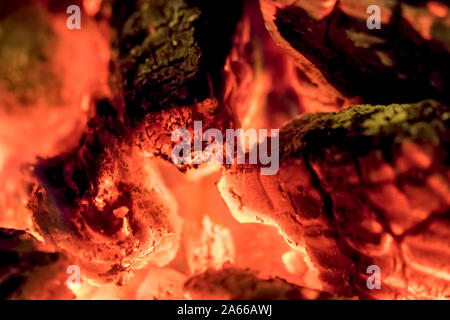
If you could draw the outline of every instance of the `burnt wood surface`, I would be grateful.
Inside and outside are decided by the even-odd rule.
[[[435,15],[427,6],[428,1],[382,0],[372,1],[339,0],[341,1],[309,0],[300,2],[279,0],[260,0],[267,25],[275,41],[280,44],[299,62],[299,66],[316,85],[322,85],[311,69],[319,70],[328,82],[340,91],[345,98],[360,97],[364,102],[374,104],[408,103],[430,98],[449,102],[450,68],[450,23],[449,16],[443,18]],[[372,14],[365,12],[370,5],[378,5],[381,13],[381,28],[370,30],[367,26],[367,20]],[[436,1],[445,5],[449,6],[449,1]]]
[[[26,232],[17,230],[0,228],[0,299],[73,299],[74,295],[67,287],[65,282],[68,275],[66,270],[70,263],[62,253],[44,252],[35,238]]]
[[[201,299],[214,300],[218,299],[241,300],[318,300],[337,299],[337,297],[327,293],[297,286],[279,278],[269,278],[261,276],[256,272],[249,269],[241,269],[227,266],[218,270],[208,270],[205,272],[194,276],[187,280],[184,286],[187,294],[193,299]]]
[[[443,298],[449,296],[450,284],[445,276],[450,264],[449,238],[450,196],[450,144],[450,110],[448,106],[432,101],[424,101],[418,104],[379,106],[355,106],[337,113],[308,114],[290,122],[280,131],[281,162],[278,175],[261,177],[257,166],[236,166],[226,171],[218,186],[232,212],[239,219],[275,224],[280,227],[286,239],[291,245],[306,248],[327,290],[348,296],[356,295],[373,298]],[[382,290],[369,290],[366,283],[368,277],[367,268],[373,264],[381,268]]]
[[[173,143],[170,139],[173,130],[179,128],[192,130],[193,120],[203,120],[206,127],[220,128],[230,125],[226,111],[215,97],[214,89],[220,91],[220,77],[239,13],[240,1],[228,2],[224,11],[206,1],[150,1],[107,1],[104,6],[111,6],[113,15],[109,19],[114,31],[111,84],[115,95],[113,99],[97,101],[95,115],[89,122],[87,130],[79,146],[70,152],[50,159],[41,159],[34,168],[37,180],[29,206],[32,210],[37,228],[45,238],[59,249],[71,254],[84,267],[86,275],[100,282],[125,283],[135,267],[151,262],[159,265],[168,263],[176,254],[181,231],[179,218],[173,207],[169,192],[155,174],[149,172],[149,158],[153,156],[169,159]]]
[[[383,23],[381,30],[367,31],[364,18],[343,8],[352,8],[351,1],[342,0],[320,19],[306,8],[293,5],[277,7],[272,20],[272,35],[285,41],[291,54],[304,56],[311,64],[305,69],[306,61],[300,67],[313,86],[337,87],[336,102],[357,96],[364,101],[387,104],[380,106],[355,106],[340,113],[306,115],[289,123],[281,131],[282,160],[279,175],[262,179],[256,166],[232,167],[226,170],[220,185],[221,191],[231,210],[264,222],[277,224],[294,247],[305,245],[327,291],[350,297],[356,295],[373,298],[437,298],[449,296],[448,269],[450,258],[448,251],[449,179],[449,107],[441,101],[448,101],[448,50],[447,21],[432,18],[434,28],[429,39],[409,23],[406,10],[425,10],[424,2],[393,1],[390,18]],[[30,204],[37,227],[46,240],[65,252],[75,252],[88,271],[87,275],[99,281],[124,283],[135,266],[148,261],[146,255],[166,246],[165,235],[179,234],[177,217],[164,207],[169,201],[145,186],[142,173],[148,156],[170,157],[172,144],[170,133],[177,128],[192,130],[193,120],[203,120],[206,128],[226,128],[232,125],[219,98],[223,86],[221,74],[236,22],[240,15],[240,3],[179,0],[149,0],[121,1],[111,0],[104,3],[112,8],[113,50],[111,65],[114,101],[98,101],[96,113],[78,147],[71,152],[51,159],[40,159],[34,171],[38,180]],[[381,291],[367,291],[365,269],[372,264],[379,265],[386,280]],[[434,98],[441,102],[430,100],[408,105],[387,105],[388,103],[416,101],[423,98]],[[211,277],[234,279],[234,272],[225,272]],[[156,238],[139,232],[143,230],[158,233]],[[108,199],[111,190],[117,191],[117,198]],[[131,222],[131,234],[127,233],[125,221]],[[98,204],[97,196],[104,197],[104,206]],[[247,275],[252,282],[260,283],[251,275]]]
[[[212,91],[220,92],[223,86],[220,79],[226,57],[231,47],[231,39],[242,10],[241,0],[211,2],[203,0],[134,0],[132,1],[112,1],[113,16],[111,22],[114,31],[112,64],[114,77],[112,81],[118,89],[118,95],[122,96],[128,118],[132,121],[142,119],[148,111],[157,111],[172,105],[186,105],[209,98]]]

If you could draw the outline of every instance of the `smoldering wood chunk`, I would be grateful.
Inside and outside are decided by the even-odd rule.
[[[62,253],[44,252],[35,238],[26,232],[17,230],[0,228],[0,299],[73,299],[74,295],[68,288],[65,283],[68,274],[65,272],[70,263]]]
[[[196,98],[200,101],[210,96],[212,82],[214,89],[221,90],[220,75],[223,68],[227,54],[231,46],[231,39],[241,11],[241,3],[237,0],[229,1],[213,5],[210,1],[198,0],[189,1],[185,0],[142,0],[126,1],[118,0],[112,2],[113,15],[111,23],[115,31],[113,46],[114,81],[126,106],[127,114],[131,120],[139,120],[149,111],[159,110],[172,104],[183,105],[192,104]],[[212,81],[208,83],[208,76]]]
[[[450,16],[439,17],[425,2],[396,0],[358,1],[348,0],[340,1],[318,0],[289,2],[283,1],[260,0],[269,29],[277,42],[286,42],[292,55],[300,54],[310,61],[325,77],[328,81],[347,97],[360,96],[365,102],[373,104],[408,103],[430,98],[449,101],[450,73],[450,66],[447,61],[450,57]],[[381,29],[368,29],[367,22],[371,14],[366,11],[370,5],[377,5],[380,9]],[[448,10],[448,3],[441,5]],[[306,70],[306,74],[311,74],[311,70]]]
[[[97,282],[115,282],[121,284],[127,281],[133,270],[141,267],[148,263],[163,265],[172,260],[178,249],[181,221],[176,212],[176,203],[142,149],[136,145],[135,132],[124,126],[122,122],[116,118],[117,112],[106,100],[99,104],[98,115],[89,121],[89,129],[79,147],[69,153],[48,159],[41,159],[35,167],[35,174],[38,180],[29,203],[37,228],[44,239],[69,255],[81,266],[84,275]]]
[[[236,166],[226,171],[219,185],[220,191],[237,220],[274,224],[280,227],[287,241],[295,247],[305,247],[320,275],[325,290],[348,296],[357,295],[373,298],[446,298],[449,294],[450,251],[448,245],[450,206],[450,171],[449,167],[450,127],[450,107],[430,100],[415,104],[380,106],[355,106],[337,113],[305,115],[287,124],[280,132],[281,161],[278,174],[273,176],[260,176],[257,166]],[[367,268],[372,265],[381,267],[381,290],[370,290],[367,285],[368,277]]]
[[[267,278],[259,276],[257,272],[252,271],[248,269],[240,269],[232,267],[226,267],[219,270],[209,270],[201,274],[196,275],[190,278],[184,285],[186,293],[193,299],[236,300],[316,300],[335,299],[338,298],[330,294],[310,289],[299,287],[284,280],[279,278]]]
[[[173,162],[172,155],[173,149],[179,142],[171,136],[177,130],[182,129],[189,133],[191,139],[189,163],[181,163],[176,165],[183,173],[188,169],[196,168],[198,166],[194,161],[195,156],[194,143],[194,139],[198,139],[202,141],[202,146],[202,150],[214,141],[203,141],[203,137],[199,137],[198,133],[194,132],[194,121],[201,121],[201,128],[203,133],[210,129],[216,129],[222,132],[233,127],[233,122],[228,112],[222,108],[218,100],[214,99],[206,99],[200,103],[197,103],[193,105],[180,107],[176,106],[164,109],[159,112],[153,112],[146,115],[133,132],[133,139],[136,143],[148,156],[161,158],[165,160]],[[174,155],[181,157],[184,155],[179,152]]]

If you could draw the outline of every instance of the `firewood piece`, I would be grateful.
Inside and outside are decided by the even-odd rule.
[[[337,299],[332,295],[327,293],[301,287],[291,284],[280,278],[270,278],[259,276],[257,272],[252,271],[248,269],[238,269],[230,266],[219,270],[209,270],[201,274],[195,275],[185,282],[185,289],[188,296],[193,299],[220,300],[314,300]]]
[[[86,127],[90,109],[98,97],[105,95],[108,69],[109,43],[103,37],[94,21],[82,12],[82,31],[70,30],[66,26],[68,6],[77,4],[81,6],[82,0],[53,0],[49,1],[20,0],[9,3],[3,2],[0,6],[0,168],[0,180],[9,182],[0,185],[0,226],[22,229],[32,228],[29,212],[22,204],[28,196],[23,167],[35,161],[37,157],[50,157],[70,150],[78,145]]]
[[[35,238],[26,232],[17,230],[0,228],[0,299],[72,299],[75,297],[66,285],[65,281],[68,276],[66,272],[69,263],[64,254],[48,252],[43,251],[38,242]]]
[[[116,117],[116,110],[104,100],[96,118],[91,119],[88,132],[79,147],[71,153],[48,159],[41,159],[34,170],[38,180],[29,205],[32,210],[37,229],[45,239],[71,256],[81,267],[84,275],[99,282],[115,282],[121,284],[126,281],[134,269],[139,268],[150,262],[157,265],[164,265],[174,258],[178,249],[181,221],[176,211],[176,203],[142,149],[137,146],[132,134]]]
[[[157,111],[174,103],[178,105],[192,104],[196,98],[198,102],[210,96],[211,89],[207,79],[210,75],[217,90],[221,88],[217,81],[223,68],[226,56],[231,46],[231,38],[241,11],[240,1],[234,0],[212,5],[210,1],[198,0],[194,1],[176,0],[142,0],[126,1],[118,0],[112,2],[113,15],[111,23],[115,32],[113,44],[113,62],[116,86],[126,106],[127,116],[132,120],[139,120],[149,111]]]
[[[439,17],[423,2],[414,2],[399,0],[356,1],[352,0],[310,0],[306,1],[260,0],[264,16],[269,30],[277,43],[281,45],[295,58],[306,75],[319,86],[326,86],[318,80],[317,70],[346,97],[359,96],[368,104],[408,103],[430,98],[449,101],[450,72],[448,62],[450,55],[450,16]],[[372,5],[379,6],[381,15],[381,29],[368,29],[367,22],[371,14],[366,11]],[[442,5],[445,9],[449,3]]]
[[[193,120],[203,120],[206,126],[221,128],[228,120],[216,99],[206,99],[211,92],[206,80],[206,71],[213,78],[224,65],[227,43],[231,41],[231,35],[238,10],[227,16],[223,16],[206,1],[196,1],[201,10],[190,6],[184,0],[158,1],[112,1],[113,15],[110,21],[117,33],[113,46],[117,55],[112,60],[117,63],[116,84],[120,87],[116,97],[127,105],[125,110],[104,100],[98,104],[97,115],[91,120],[83,141],[74,151],[51,159],[40,159],[35,171],[38,182],[29,206],[32,210],[37,227],[44,239],[54,243],[56,247],[69,253],[77,260],[87,276],[100,282],[111,282],[124,283],[135,268],[139,268],[149,262],[158,265],[165,265],[176,255],[181,231],[180,219],[176,212],[176,203],[155,170],[150,166],[150,158],[157,156],[169,160],[173,143],[169,141],[173,130],[179,128],[192,130]],[[193,104],[182,104],[179,93],[184,92],[188,83],[195,88],[195,94],[189,94]],[[216,29],[217,42],[208,43]],[[199,94],[198,88],[206,90],[207,94]],[[217,25],[225,19],[225,28]],[[228,10],[239,4],[237,0]],[[196,24],[205,24],[197,29]]]
[[[449,295],[450,254],[448,248],[448,220],[450,213],[450,174],[448,158],[450,143],[450,107],[433,101],[424,101],[418,104],[379,106],[355,106],[337,113],[305,115],[287,124],[280,132],[281,163],[278,174],[273,176],[260,176],[257,166],[235,166],[226,171],[218,186],[233,215],[240,221],[262,222],[278,226],[292,246],[305,247],[320,275],[325,290],[348,296],[356,294],[372,298],[443,298]],[[381,268],[381,290],[369,290],[367,268],[373,264]]]

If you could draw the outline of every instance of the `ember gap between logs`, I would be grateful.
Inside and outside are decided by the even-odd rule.
[[[2,299],[448,299],[450,295],[450,27],[449,0],[402,0],[216,0],[21,0],[0,3],[0,290]]]

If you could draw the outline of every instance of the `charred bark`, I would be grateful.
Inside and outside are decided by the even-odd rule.
[[[221,192],[234,215],[239,219],[278,225],[291,245],[306,248],[328,291],[350,296],[357,294],[363,297],[380,298],[435,298],[448,296],[450,285],[446,276],[450,265],[450,254],[448,250],[448,237],[450,208],[449,133],[449,107],[433,101],[425,101],[417,104],[381,106],[355,106],[337,113],[305,115],[285,126],[280,132],[281,161],[278,175],[270,177],[261,177],[256,166],[235,167],[226,171],[219,185]],[[380,266],[382,275],[382,290],[369,290],[366,283],[369,276],[366,269],[372,265]]]
[[[430,98],[449,101],[448,89],[450,82],[449,74],[450,42],[449,34],[450,24],[448,18],[435,16],[427,7],[425,1],[354,1],[350,0],[332,1],[303,1],[288,5],[286,1],[260,0],[270,31],[276,42],[285,47],[299,62],[302,69],[312,82],[322,85],[312,69],[319,70],[326,80],[335,87],[346,97],[361,97],[364,102],[375,104],[408,103]],[[369,29],[366,22],[371,15],[366,9],[373,4],[380,8],[381,29]]]
[[[42,159],[35,167],[35,174],[38,179],[29,204],[38,230],[45,239],[72,257],[83,269],[84,274],[94,280],[101,282],[115,282],[120,284],[125,283],[133,270],[150,262],[159,265],[167,264],[175,255],[178,249],[181,222],[169,192],[145,155],[145,151],[137,145],[136,132],[125,126],[118,118],[116,110],[106,101],[99,101],[98,106],[98,115],[89,122],[89,129],[79,147],[73,152],[49,159]]]
[[[150,111],[158,111],[172,105],[189,105],[209,97],[213,89],[218,93],[221,89],[220,78],[227,54],[231,47],[231,41],[234,30],[241,13],[241,2],[237,0],[223,2],[219,4],[201,0],[161,0],[155,1],[139,0],[134,1],[112,1],[113,15],[111,23],[115,32],[113,44],[113,73],[116,77],[113,81],[118,89],[118,94],[122,96],[128,118],[133,122],[141,119]]]
[[[35,238],[25,232],[16,230],[0,228],[0,299],[37,299],[41,300],[50,299],[73,299],[74,295],[67,287],[65,281],[68,276],[66,272],[69,262],[63,254],[47,252],[43,251],[38,242]]]
[[[184,285],[186,292],[192,299],[204,299],[208,300],[212,299],[247,300],[316,300],[336,299],[337,297],[327,293],[297,286],[279,278],[266,278],[261,276],[256,272],[246,269],[239,269],[231,267],[225,267],[220,270],[209,270],[201,274],[196,275],[190,278]]]
[[[49,159],[41,159],[34,170],[38,180],[30,202],[37,228],[46,240],[50,241],[59,249],[69,253],[84,269],[87,276],[98,281],[124,283],[133,270],[148,263],[165,265],[177,254],[181,222],[170,194],[149,163],[151,157],[170,159],[172,145],[171,136],[174,129],[192,129],[194,120],[203,120],[205,127],[221,128],[230,125],[228,116],[218,100],[214,99],[207,77],[220,77],[236,20],[239,16],[239,2],[235,1],[227,10],[233,10],[228,17],[205,1],[150,1],[137,1],[111,1],[113,14],[110,20],[115,32],[112,63],[115,67],[113,83],[118,104],[103,100],[98,102],[96,114],[89,123],[88,129],[78,147],[71,152]]]

